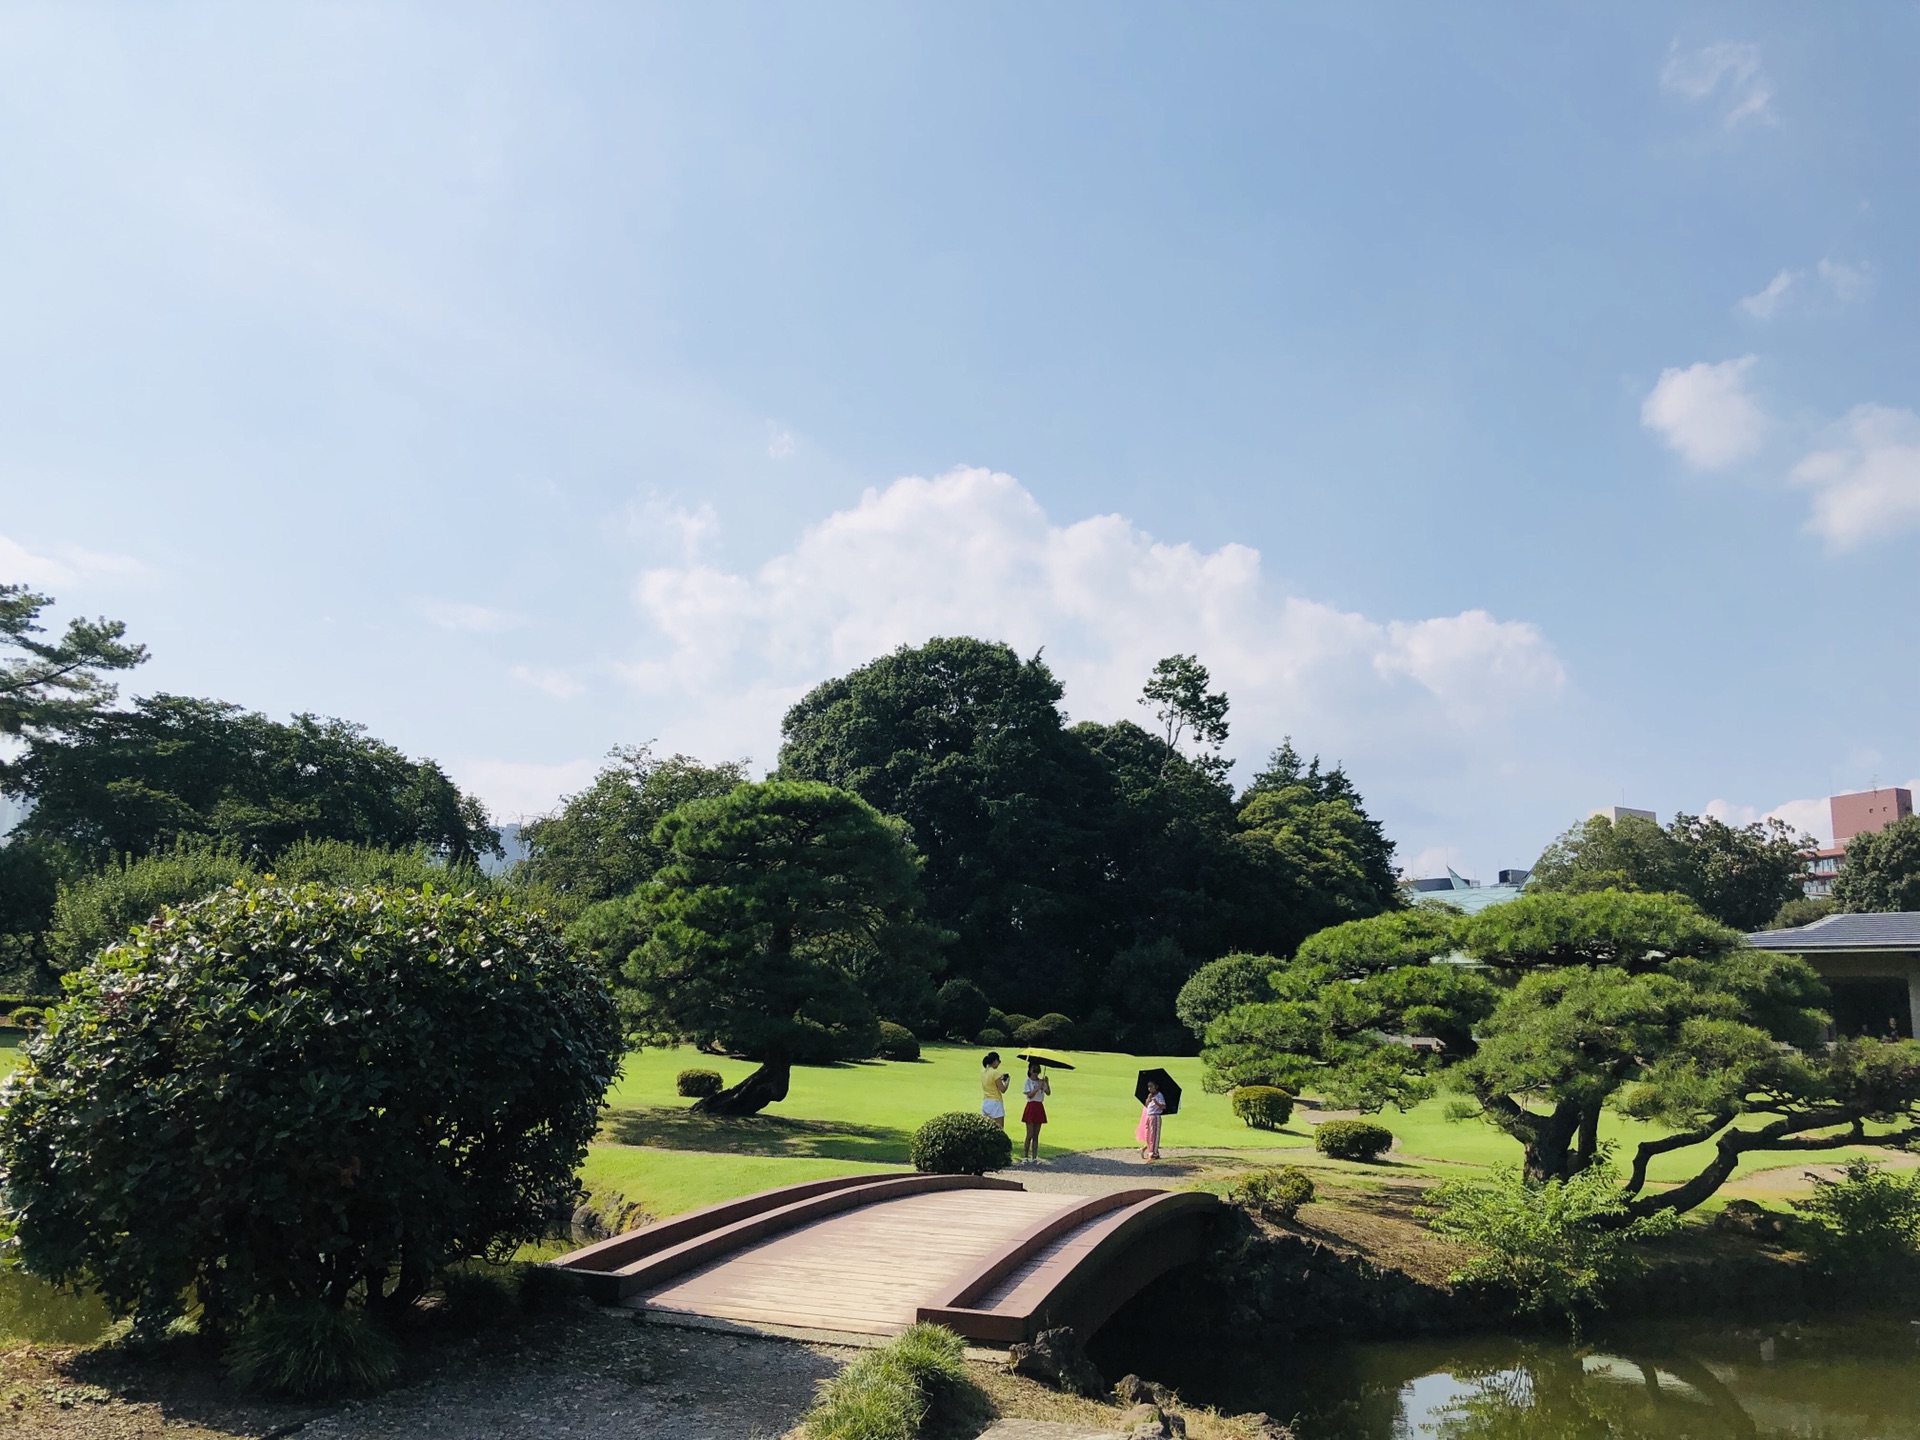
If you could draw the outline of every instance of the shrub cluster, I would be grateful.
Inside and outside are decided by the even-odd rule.
[[[1795,1206],[1811,1223],[1813,1247],[1824,1261],[1839,1269],[1864,1270],[1913,1253],[1920,1244],[1920,1172],[1898,1177],[1862,1156],[1847,1163],[1841,1180],[1816,1179],[1812,1198]]]
[[[1234,1115],[1250,1127],[1276,1131],[1283,1127],[1291,1117],[1295,1097],[1286,1090],[1276,1086],[1246,1085],[1233,1089],[1231,1097],[1231,1105]]]
[[[1324,1122],[1315,1131],[1315,1149],[1321,1153],[1337,1159],[1372,1162],[1389,1149],[1395,1139],[1389,1129],[1374,1122],[1355,1119],[1341,1119]]]
[[[1012,1032],[1014,1042],[1028,1046],[1064,1046],[1071,1041],[1074,1022],[1066,1015],[1056,1012],[1050,1012],[1040,1017],[1016,1025]]]
[[[1011,1140],[1005,1131],[982,1114],[971,1112],[950,1112],[932,1117],[917,1129],[910,1144],[910,1158],[917,1171],[939,1174],[982,1174],[1007,1167],[1011,1160]]]
[[[914,1061],[919,1059],[921,1053],[920,1042],[907,1027],[885,1020],[878,1022],[878,1038],[874,1052],[878,1058],[897,1061]]]
[[[928,1322],[913,1325],[883,1347],[863,1351],[851,1364],[822,1384],[815,1405],[802,1422],[798,1431],[807,1440],[919,1440],[929,1412],[945,1393],[966,1386],[964,1343],[954,1332]]]
[[[683,1098],[703,1098],[720,1093],[724,1086],[723,1076],[717,1071],[701,1068],[690,1068],[679,1071],[676,1077],[676,1093]]]
[[[1301,1206],[1314,1200],[1315,1191],[1311,1178],[1298,1166],[1282,1166],[1251,1171],[1235,1179],[1229,1187],[1229,1200],[1267,1218],[1291,1222]]]

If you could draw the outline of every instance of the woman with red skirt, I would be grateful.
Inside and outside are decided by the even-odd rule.
[[[1026,1131],[1022,1159],[1035,1161],[1039,1159],[1039,1137],[1041,1126],[1047,1121],[1044,1100],[1050,1093],[1050,1083],[1046,1077],[1040,1060],[1030,1060],[1023,1090],[1027,1100],[1021,1116]]]

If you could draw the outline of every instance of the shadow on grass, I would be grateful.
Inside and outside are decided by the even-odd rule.
[[[603,1125],[603,1137],[616,1143],[680,1150],[791,1158],[813,1158],[907,1164],[911,1134],[904,1129],[762,1115],[746,1117],[708,1116],[673,1107],[641,1107],[611,1110]]]

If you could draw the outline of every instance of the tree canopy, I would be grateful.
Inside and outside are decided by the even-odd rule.
[[[57,734],[112,702],[117,691],[104,677],[111,672],[134,668],[147,658],[144,647],[124,642],[125,626],[119,621],[73,619],[58,641],[44,640],[40,614],[54,603],[52,598],[16,584],[0,584],[0,737]],[[0,765],[0,781],[6,778],[6,769]]]
[[[1865,912],[1920,911],[1920,815],[1908,815],[1875,832],[1857,834],[1849,839],[1832,889],[1835,906],[1842,911]]]
[[[924,1025],[934,1006],[930,976],[938,963],[939,933],[918,919],[918,861],[900,821],[882,815],[857,796],[817,782],[773,781],[739,786],[725,796],[687,802],[662,819],[656,832],[667,858],[636,903],[625,906],[631,922],[610,943],[628,946],[624,966],[629,1026],[642,1040],[655,1043],[689,1042],[758,1059],[763,1068],[739,1086],[701,1102],[702,1107],[724,1113],[758,1109],[784,1096],[791,1062],[871,1053],[877,1018],[900,1018],[903,1010]]]
[[[1536,861],[1529,880],[1532,888],[1573,893],[1604,889],[1685,894],[1714,920],[1745,932],[1756,932],[1769,923],[1784,904],[1801,897],[1806,853],[1814,844],[1810,836],[1798,835],[1777,819],[1734,828],[1712,817],[1677,814],[1666,828],[1638,816],[1592,816],[1559,836]]]
[[[1520,1142],[1529,1177],[1562,1180],[1585,1169],[1599,1153],[1599,1121],[1605,1106],[1673,1127],[1672,1134],[1636,1147],[1623,1222],[1664,1209],[1689,1209],[1711,1195],[1751,1150],[1827,1150],[1860,1140],[1868,1124],[1895,1125],[1897,1137],[1920,1138],[1920,1047],[1911,1042],[1858,1041],[1822,1046],[1824,986],[1803,959],[1750,948],[1682,895],[1609,890],[1533,892],[1470,916],[1428,906],[1342,924],[1315,935],[1269,975],[1274,999],[1237,1005],[1210,1021],[1206,1034],[1207,1083],[1303,1085],[1360,1108],[1412,1104],[1442,1082],[1468,1095],[1481,1117]],[[1656,1155],[1698,1146],[1703,1154],[1694,1176],[1672,1190],[1643,1194],[1647,1166]],[[1442,1048],[1407,1043],[1425,1037]]]
[[[463,794],[433,761],[413,761],[355,724],[303,714],[284,724],[232,704],[162,694],[137,700],[128,710],[96,710],[70,717],[62,734],[37,734],[9,776],[9,788],[33,801],[18,831],[23,838],[60,843],[100,863],[114,855],[142,855],[193,839],[229,844],[246,856],[272,857],[301,839],[332,839],[401,850],[424,844],[455,863],[475,863],[482,853],[500,854],[499,839],[478,799]]]
[[[729,761],[709,765],[680,753],[660,760],[646,744],[613,749],[605,766],[587,789],[565,798],[556,814],[524,824],[519,833],[529,852],[516,868],[516,879],[546,890],[571,909],[631,893],[651,879],[666,857],[654,833],[662,817],[687,801],[724,795],[750,778],[743,763]]]

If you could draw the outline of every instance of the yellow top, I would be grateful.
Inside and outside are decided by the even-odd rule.
[[[1004,1073],[998,1069],[991,1070],[983,1069],[982,1087],[983,1093],[987,1098],[999,1100],[1004,1096],[1008,1082]]]

